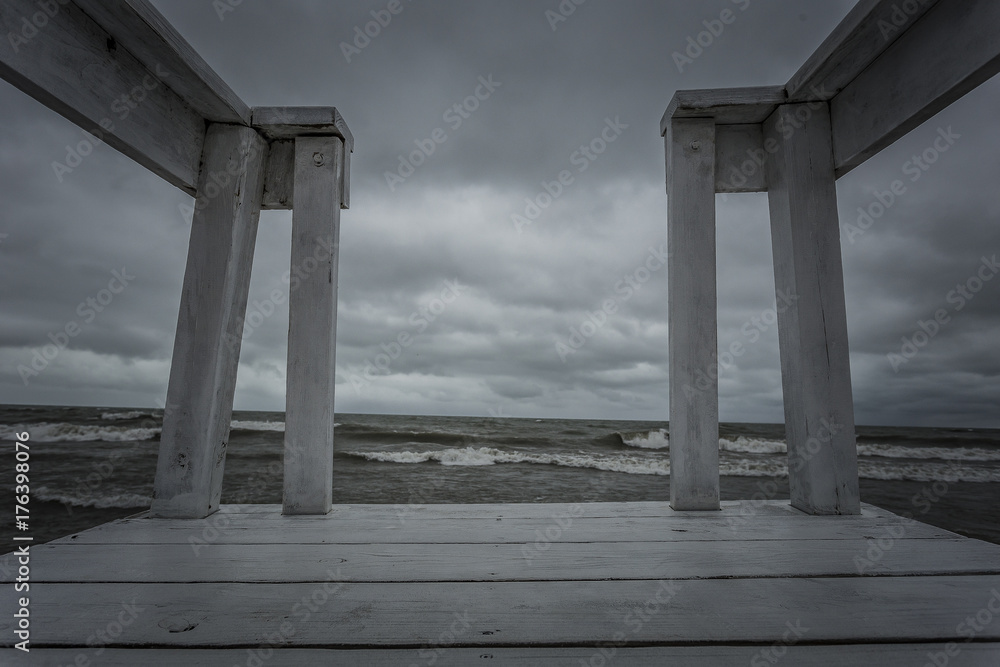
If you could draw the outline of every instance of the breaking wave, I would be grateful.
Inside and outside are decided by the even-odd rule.
[[[9,426],[0,424],[0,439],[13,439],[15,433],[27,431],[30,435],[30,440],[34,442],[88,442],[97,441],[112,442],[152,440],[159,436],[161,429],[120,426],[86,425],[63,423],[37,423],[33,424]]]
[[[151,504],[152,499],[150,497],[132,493],[121,493],[106,495],[97,495],[84,497],[73,493],[59,492],[43,486],[32,489],[32,500],[58,502],[68,506],[87,507],[103,509],[112,508],[148,508]]]

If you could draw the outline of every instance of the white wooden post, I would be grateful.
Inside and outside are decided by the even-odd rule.
[[[231,418],[236,377],[262,193],[267,144],[253,129],[236,125],[212,124],[207,130],[198,185],[176,334],[155,481],[151,515],[160,517],[203,518],[218,509]]]
[[[719,510],[719,471],[716,256],[715,181],[715,123],[714,119],[682,118],[671,120],[666,135],[668,214],[669,401],[670,423],[671,506],[678,510]]]
[[[343,141],[336,136],[296,137],[294,155],[294,192],[291,259],[293,279],[290,286],[289,306],[290,312],[287,374],[283,514],[327,514],[332,506],[334,396],[340,215],[345,167]]]
[[[830,117],[826,102],[781,105],[764,124],[765,141],[778,148],[766,164],[776,290],[792,305],[778,311],[778,322],[791,502],[794,507],[812,514],[860,514],[857,460],[844,289]]]

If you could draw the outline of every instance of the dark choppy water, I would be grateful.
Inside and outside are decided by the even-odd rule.
[[[665,500],[669,498],[668,425],[664,422],[357,415],[337,415],[334,502],[392,504],[506,502],[561,502]],[[1,406],[0,432],[9,480],[13,478],[13,433],[28,431],[31,449],[32,531],[37,543],[145,509],[150,502],[162,411],[138,409]],[[968,535],[1000,543],[1000,522],[994,513],[1000,499],[1000,430],[880,427],[858,427],[858,441],[863,500]],[[224,503],[280,503],[283,412],[236,412],[226,463],[223,497]],[[723,424],[720,442],[723,498],[765,497],[788,498],[782,425]],[[0,550],[5,550],[14,531],[12,521],[4,522]]]

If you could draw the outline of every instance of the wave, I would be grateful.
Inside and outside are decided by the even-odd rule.
[[[286,424],[282,421],[271,422],[265,421],[243,420],[233,420],[231,423],[231,430],[255,431],[268,432],[284,432]]]
[[[136,411],[114,412],[106,412],[101,414],[101,420],[106,421],[112,421],[131,420],[145,417],[154,418],[155,416],[150,412],[134,410]]]
[[[666,429],[660,429],[653,431],[647,431],[616,433],[625,446],[646,449],[664,449],[669,447],[669,438]]]
[[[13,439],[15,433],[28,431],[31,441],[52,443],[57,442],[84,442],[99,441],[112,442],[152,440],[159,436],[161,429],[120,426],[86,425],[63,423],[42,423],[12,426],[0,425],[0,439]]]
[[[986,462],[1000,461],[1000,450],[970,447],[914,447],[890,444],[858,444],[857,449],[859,456],[898,459]],[[787,446],[784,441],[773,440],[744,436],[739,436],[734,439],[720,438],[720,450],[733,453],[786,455]],[[669,449],[669,439],[664,429],[652,431],[615,433],[625,446],[650,449]]]
[[[582,468],[642,475],[670,475],[669,460],[664,456],[646,457],[629,455],[549,454],[508,451],[487,447],[467,448],[430,451],[361,452],[353,451],[344,454],[372,461],[401,464],[415,464],[433,462],[453,466],[481,466],[512,463],[522,463]],[[925,482],[934,481],[957,482],[1000,482],[1000,469],[962,465],[954,463],[908,462],[883,463],[861,460],[859,464],[859,476],[864,479]],[[784,457],[742,459],[720,460],[720,475],[744,477],[787,477],[787,466]]]
[[[467,447],[459,449],[454,448],[435,451],[359,452],[345,452],[345,454],[373,461],[406,464],[422,463],[436,461],[443,465],[462,466],[478,466],[511,463],[523,463],[594,469],[607,471],[649,475],[669,475],[669,462],[664,459],[654,459],[622,455],[604,456],[598,455],[553,453],[549,454],[506,451],[487,447]]]
[[[150,497],[132,493],[122,493],[110,495],[102,495],[91,497],[85,497],[70,493],[57,491],[44,486],[40,486],[32,489],[32,500],[58,502],[68,506],[87,507],[102,509],[113,508],[148,508],[151,504],[152,499]]]

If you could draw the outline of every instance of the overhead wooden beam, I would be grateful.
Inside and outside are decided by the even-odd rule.
[[[146,0],[73,0],[112,36],[120,47],[124,47],[149,69],[154,70],[157,63],[172,73],[166,84],[183,98],[186,103],[207,121],[248,125],[250,121],[250,109],[165,18]]]
[[[660,121],[660,135],[665,136],[670,125],[670,121],[675,118],[714,118],[717,125],[761,123],[770,116],[777,106],[785,102],[784,86],[768,86],[766,87],[748,87],[721,89],[681,90],[676,91]]]
[[[195,194],[207,121],[249,125],[250,111],[146,0],[48,0],[5,0],[0,7],[0,76],[88,132],[190,194]]]
[[[945,0],[932,6],[841,91],[831,101],[835,164],[838,178],[877,153],[1000,71],[1000,4],[994,0]]]
[[[767,147],[772,151],[765,150],[761,123],[738,125],[716,125],[715,170],[715,192],[722,193],[761,192],[767,190],[765,164],[770,154],[777,150],[777,146],[769,143]]]
[[[829,100],[853,80],[878,57],[938,0],[860,0],[785,85],[789,102]]]

